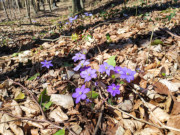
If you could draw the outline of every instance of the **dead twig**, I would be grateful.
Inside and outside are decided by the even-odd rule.
[[[93,135],[96,135],[99,128],[99,126],[101,122],[102,117],[104,110],[104,105],[102,105],[100,115],[99,113],[98,121],[95,128]]]
[[[158,28],[161,30],[166,32],[172,36],[173,37],[180,39],[180,36],[177,35],[171,32],[170,30],[166,29]]]

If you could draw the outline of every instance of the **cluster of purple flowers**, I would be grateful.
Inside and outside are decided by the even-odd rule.
[[[86,12],[84,14],[87,16],[92,16],[94,14]]]
[[[100,73],[104,73],[104,72],[109,76],[110,76],[110,72],[111,70],[115,71],[115,73],[119,74],[121,79],[125,79],[127,82],[131,82],[129,81],[134,80],[134,76],[136,72],[131,70],[132,69],[129,69],[125,67],[124,68],[117,66],[114,67],[110,65],[107,65],[109,64],[105,62],[101,65],[100,66],[99,71]]]
[[[73,23],[73,21],[77,19],[78,15],[77,15],[73,18],[74,17],[69,17],[69,22],[64,23],[66,24]]]
[[[91,68],[91,67],[87,65],[90,64],[89,60],[86,60],[86,56],[87,50],[83,50],[79,53],[75,54],[75,56],[71,58],[75,61],[74,62],[81,60],[77,66],[73,69],[76,71],[80,70],[81,71],[80,75],[83,79],[84,77],[84,82],[88,82],[89,81],[93,78],[95,78],[97,77],[96,70]],[[109,77],[111,75],[111,71],[114,71],[115,74],[119,74],[121,79],[123,79],[129,82],[132,80],[134,80],[134,76],[136,72],[129,69],[125,67],[123,68],[118,66],[112,67],[114,66],[107,64],[109,63],[104,62],[103,64],[99,66],[99,72],[102,74],[106,73]],[[85,85],[84,85],[80,88],[76,88],[76,92],[72,94],[73,98],[76,98],[76,103],[80,102],[81,99],[86,99],[86,92],[87,94],[90,90],[89,88],[85,88]],[[114,83],[110,85],[107,90],[113,97],[119,94],[120,94],[120,85],[115,85]]]

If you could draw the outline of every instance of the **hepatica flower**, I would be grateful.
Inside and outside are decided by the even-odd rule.
[[[74,17],[69,17],[69,22],[71,23],[75,20],[77,19],[78,15],[77,15],[73,18]]]
[[[79,60],[85,60],[86,58],[85,54],[80,53],[76,53],[75,56],[72,57],[72,58],[74,61],[75,62]]]
[[[121,76],[119,77],[122,79],[126,79],[128,83],[129,82],[131,82],[129,81],[134,80],[134,76],[136,73],[137,72],[133,71],[132,70],[125,67],[123,68],[121,68],[123,69],[119,72]]]
[[[51,62],[53,61],[48,61],[44,60],[46,61],[42,62],[41,61],[42,67],[50,68],[50,66],[53,66]]]
[[[92,13],[89,13],[85,12],[84,14],[87,16],[92,16]]]
[[[100,68],[99,67],[99,72],[102,73],[106,72],[107,75],[110,75],[110,70],[114,70],[114,67],[110,65],[107,64],[109,63],[104,62],[103,64],[99,66]]]
[[[114,68],[115,73],[119,73],[120,74],[123,69],[124,68],[118,67],[120,66],[115,66],[115,70]]]
[[[89,64],[91,63],[87,60],[84,60],[80,61],[80,62],[74,69],[74,71],[78,71],[80,68],[84,67]]]
[[[85,83],[87,81],[89,81],[93,78],[96,78],[97,77],[96,70],[94,69],[89,68],[86,70],[81,72],[80,75],[81,77],[85,79]]]
[[[119,91],[120,86],[118,85],[113,84],[109,86],[108,87],[107,91],[114,97],[116,94],[120,94],[120,89]]]
[[[80,102],[81,98],[82,100],[86,99],[87,95],[86,97],[86,93],[87,93],[91,90],[89,88],[85,88],[85,84],[84,86],[83,84],[81,88],[76,88],[76,92],[71,95],[73,96],[71,97],[76,98],[76,104]]]

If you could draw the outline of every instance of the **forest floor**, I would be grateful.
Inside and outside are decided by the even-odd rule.
[[[122,1],[112,0],[95,4],[86,10],[93,15],[88,16],[83,13],[79,13],[76,19],[71,23],[69,21],[70,13],[69,8],[71,3],[58,3],[59,7],[52,12],[40,13],[36,16],[32,16],[33,24],[29,24],[27,18],[17,21],[4,21],[4,17],[1,18],[0,25],[0,134],[15,135],[29,134],[30,135],[63,135],[67,134],[71,135],[131,135],[180,135],[180,24],[180,3],[171,2],[170,0],[159,0],[151,1],[147,4],[142,1],[129,0],[125,6]],[[88,59],[84,62],[83,60],[79,63],[73,59]],[[103,65],[108,63],[107,67],[103,69]],[[79,53],[83,57],[78,57]],[[97,72],[91,76],[95,70]],[[86,89],[82,88],[85,84]],[[84,63],[85,70],[82,67]]]

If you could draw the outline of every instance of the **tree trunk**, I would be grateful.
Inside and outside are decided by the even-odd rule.
[[[8,15],[4,1],[5,0],[2,0],[3,7],[6,17],[8,20],[9,21],[10,20]]]
[[[72,11],[74,15],[76,12],[78,12],[82,11],[84,7],[83,0],[72,0]]]
[[[20,15],[21,17],[20,9],[19,5],[18,0],[15,0],[17,8],[18,8],[19,16],[21,19]]]
[[[30,1],[29,0],[25,0],[26,9],[27,15],[28,19],[29,17],[30,24],[32,24],[32,21],[30,15]]]
[[[48,0],[48,3],[49,7],[51,13],[52,11],[51,6],[51,2],[52,1]]]

